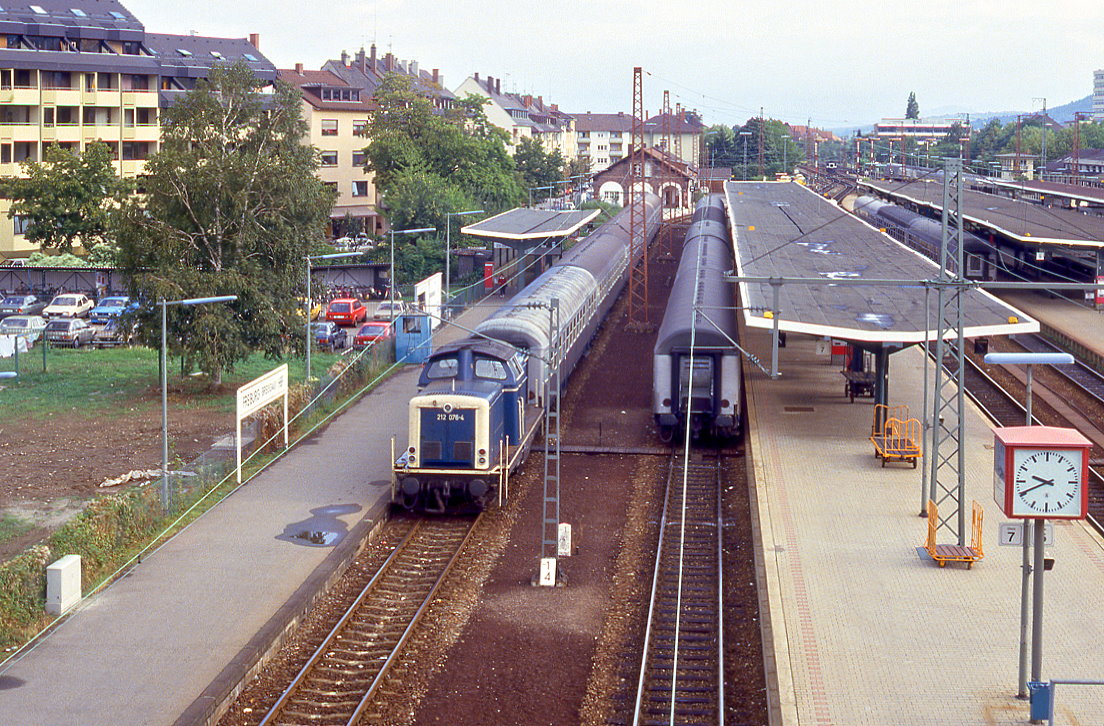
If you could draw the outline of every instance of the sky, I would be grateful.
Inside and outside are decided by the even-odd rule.
[[[1061,105],[1092,93],[1093,69],[1104,68],[1104,3],[1099,0],[883,0],[876,2],[797,0],[553,0],[540,3],[523,0],[361,0],[255,0],[209,1],[121,0],[151,32],[240,37],[259,32],[261,52],[281,69],[301,62],[310,69],[375,42],[381,55],[390,50],[402,59],[416,59],[423,69],[439,68],[450,91],[474,72],[503,79],[504,89],[537,95],[571,113],[631,111],[633,66],[643,67],[644,108],[653,113],[661,107],[663,90],[671,91],[671,103],[700,111],[706,123],[741,124],[762,110],[767,117],[827,128],[859,127],[886,117],[903,116],[909,92],[915,92],[923,116],[950,112],[1031,111]]]

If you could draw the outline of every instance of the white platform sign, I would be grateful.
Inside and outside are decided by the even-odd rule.
[[[545,557],[540,559],[540,567],[538,585],[550,587],[555,587],[557,579],[557,562],[556,558],[550,557]]]
[[[237,476],[237,482],[241,483],[242,458],[241,453],[241,421],[271,403],[283,397],[283,429],[284,447],[288,447],[288,365],[284,364],[238,388],[236,398],[236,424],[235,441]]]
[[[557,557],[566,557],[571,556],[572,544],[572,533],[570,524],[561,522],[558,526],[557,553]]]
[[[1017,521],[1015,522],[1003,522],[999,524],[999,544],[1005,546],[1022,546],[1024,535],[1024,521]],[[1054,531],[1052,522],[1046,521],[1044,531],[1044,545],[1049,546],[1053,544]]]

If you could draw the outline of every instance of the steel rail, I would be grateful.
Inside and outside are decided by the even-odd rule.
[[[426,520],[418,520],[410,529],[355,599],[262,720],[258,726],[271,726],[281,723],[286,709],[300,693],[326,655],[331,653],[351,623],[363,608],[371,605],[372,599],[385,577],[391,575],[403,556],[413,549],[417,542],[416,538],[425,526]],[[393,647],[383,661],[373,664],[378,670],[345,723],[355,724],[371,701],[376,691],[391,668],[397,661],[406,643],[470,539],[475,528],[475,521],[470,522],[466,532],[430,587]]]

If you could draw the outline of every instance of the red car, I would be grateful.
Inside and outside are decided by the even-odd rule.
[[[343,325],[354,325],[367,319],[368,313],[367,309],[360,300],[353,298],[337,298],[329,302],[326,312],[326,320]]]
[[[385,321],[368,321],[362,325],[354,338],[353,344],[355,348],[363,348],[379,341],[388,339],[392,337],[393,322]]]

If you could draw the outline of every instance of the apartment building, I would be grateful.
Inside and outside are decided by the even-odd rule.
[[[95,140],[107,144],[114,154],[116,171],[124,177],[140,174],[149,155],[158,150],[161,110],[172,102],[175,92],[189,88],[216,63],[244,58],[257,73],[275,79],[275,68],[262,57],[256,47],[245,40],[147,34],[141,22],[117,0],[42,0],[37,4],[3,2],[0,16],[5,32],[0,37],[0,175],[21,175],[21,160],[43,161],[46,149],[53,144],[78,153]],[[25,256],[36,249],[23,237],[24,220],[7,218],[10,202],[0,199],[0,257]]]
[[[373,176],[364,172],[365,160],[364,148],[368,143],[366,132],[369,111],[377,106],[360,88],[354,87],[329,70],[306,71],[301,63],[292,70],[279,70],[279,79],[300,89],[303,100],[303,115],[310,129],[307,141],[321,151],[320,178],[339,192],[331,216],[331,235],[341,236],[357,230],[350,229],[349,221],[356,220],[359,229],[375,235],[382,231],[382,222],[377,209],[378,200]]]
[[[415,90],[431,99],[436,109],[443,111],[452,107],[455,96],[444,87],[444,80],[438,69],[423,70],[418,61],[400,59],[390,52],[378,57],[376,45],[372,44],[368,52],[362,48],[352,56],[342,50],[339,60],[327,60],[321,69],[336,75],[351,88],[360,89],[362,98],[371,98],[387,74],[399,74],[410,79]]]
[[[546,104],[542,96],[502,92],[502,79],[491,76],[481,77],[478,72],[464,80],[455,90],[455,96],[461,98],[470,94],[486,97],[488,101],[483,108],[490,123],[505,130],[509,137],[509,150],[512,154],[522,138],[537,138],[548,152],[558,151],[567,160],[576,158],[577,152],[575,119],[571,115],[561,111],[557,104]]]
[[[577,147],[577,158],[589,163],[591,173],[597,173],[605,170],[622,159],[628,152],[631,144],[633,127],[633,116],[622,112],[616,113],[595,113],[587,112],[572,114],[575,120],[575,132]]]
[[[702,162],[704,131],[705,127],[697,113],[685,109],[677,112],[658,114],[647,119],[643,126],[644,140],[645,146],[663,150],[694,167],[700,167]],[[671,148],[664,148],[669,143]]]

